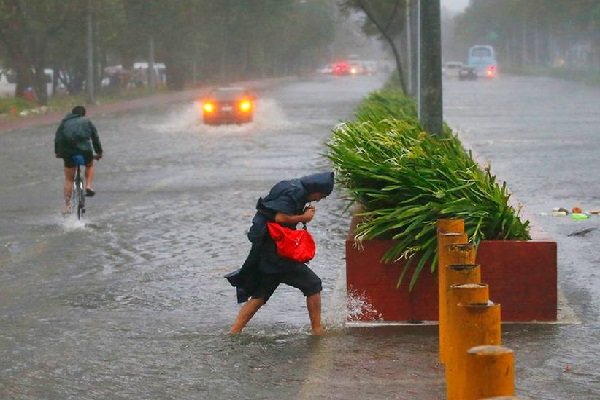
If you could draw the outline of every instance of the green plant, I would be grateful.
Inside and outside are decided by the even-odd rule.
[[[22,98],[18,97],[5,97],[0,99],[0,114],[4,114],[8,115],[12,117],[17,117],[21,111],[29,109],[36,106],[35,105]]]
[[[366,104],[383,100],[380,108],[372,104],[361,105],[357,121],[340,125],[334,132],[328,143],[328,156],[337,171],[337,179],[348,191],[352,199],[362,205],[361,220],[357,227],[355,239],[392,238],[399,242],[384,255],[384,261],[391,262],[401,259],[407,259],[398,281],[399,286],[413,262],[417,260],[409,286],[412,290],[422,269],[430,261],[432,273],[436,264],[436,220],[443,218],[461,218],[465,220],[465,231],[475,244],[484,239],[529,239],[529,223],[521,221],[516,210],[508,203],[510,196],[505,182],[499,185],[489,166],[483,169],[474,161],[471,153],[465,151],[458,138],[447,129],[441,137],[432,136],[422,131],[415,117],[410,117],[414,105],[380,93],[367,99]],[[389,103],[402,104],[402,110],[390,112]],[[390,114],[408,116],[403,119],[389,118]]]

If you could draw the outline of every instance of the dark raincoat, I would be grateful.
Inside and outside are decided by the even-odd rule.
[[[65,116],[61,122],[55,134],[55,153],[61,157],[67,159],[74,155],[96,152],[96,154],[102,154],[102,148],[96,127],[90,120],[78,114],[74,114],[70,113]]]
[[[244,303],[252,294],[258,284],[260,274],[278,273],[283,272],[294,262],[277,256],[275,243],[271,240],[266,227],[267,221],[273,221],[277,212],[289,215],[295,215],[302,214],[308,202],[308,195],[314,193],[321,193],[328,195],[332,192],[334,184],[334,172],[325,172],[310,175],[295,179],[278,182],[272,189],[267,196],[258,200],[256,207],[257,211],[252,221],[252,225],[247,235],[252,245],[249,255],[241,268],[225,276],[232,286],[236,287],[238,303]],[[295,226],[286,225],[294,230]]]

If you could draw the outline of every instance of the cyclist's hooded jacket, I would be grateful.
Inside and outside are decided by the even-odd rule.
[[[296,179],[281,181],[272,188],[267,196],[258,200],[256,207],[257,211],[253,219],[252,224],[247,235],[252,245],[251,251],[242,268],[225,276],[231,284],[237,288],[238,303],[245,302],[256,286],[256,276],[260,273],[277,273],[284,272],[292,261],[281,258],[277,255],[276,248],[267,231],[266,222],[273,221],[277,212],[289,215],[297,215],[302,214],[308,202],[308,195],[314,193],[321,193],[328,195],[332,192],[334,185],[334,172],[326,172],[309,175]],[[295,226],[286,225],[295,230]]]
[[[65,116],[61,122],[55,134],[55,153],[63,158],[69,158],[73,155],[91,153],[102,154],[102,148],[96,128],[90,120],[77,114],[70,113]]]

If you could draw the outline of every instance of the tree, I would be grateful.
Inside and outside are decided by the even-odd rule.
[[[29,0],[0,0],[0,42],[7,55],[8,66],[15,70],[17,77],[15,96],[23,97],[27,88],[34,88],[40,102],[45,105],[47,101],[46,78],[44,70],[46,66],[47,49],[50,41],[64,29],[67,17],[76,7],[78,2],[74,0],[47,0],[43,1]]]
[[[396,64],[400,85],[403,92],[407,93],[401,59],[399,50],[395,40],[401,34],[405,27],[402,10],[405,10],[407,6],[405,0],[346,0],[342,2],[342,8],[347,12],[351,10],[355,10],[363,12],[368,18],[363,27],[364,32],[370,35],[378,34],[388,43],[393,54]]]

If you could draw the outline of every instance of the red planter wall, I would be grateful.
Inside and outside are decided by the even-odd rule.
[[[503,322],[551,321],[557,320],[557,243],[548,239],[535,239],[530,241],[482,241],[477,252],[477,263],[481,265],[482,282],[489,285],[490,299],[501,306]],[[383,255],[394,242],[393,240],[364,240],[361,249],[355,247],[352,228],[346,242],[346,267],[348,298],[353,308],[362,303],[369,311],[361,313],[354,309],[349,311],[349,320],[368,321],[378,320],[389,321],[438,321],[438,299],[437,274],[430,273],[430,266],[425,266],[413,290],[409,293],[408,288],[412,270],[407,273],[400,288],[395,288],[402,267],[401,263],[385,264],[380,261]]]

